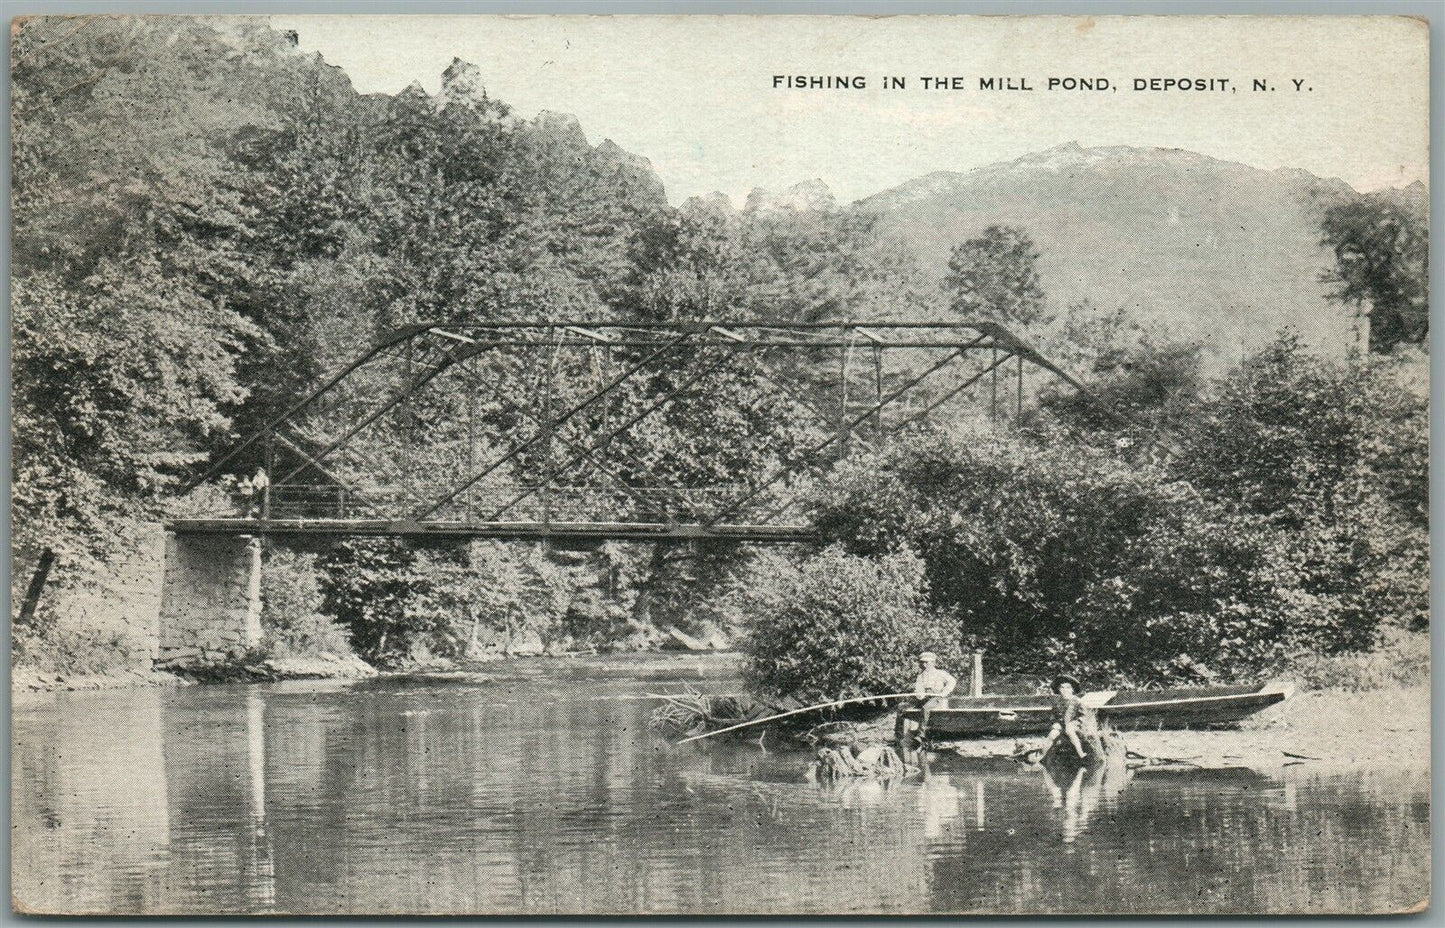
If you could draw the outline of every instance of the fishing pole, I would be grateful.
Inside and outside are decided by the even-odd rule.
[[[914,691],[857,697],[832,701],[788,711],[774,715],[737,724],[713,731],[685,738],[677,743],[680,744],[703,739],[728,732],[823,708],[876,700],[917,696]]]

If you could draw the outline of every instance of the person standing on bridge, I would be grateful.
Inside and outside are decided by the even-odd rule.
[[[267,515],[265,503],[269,486],[269,479],[264,467],[258,467],[257,472],[251,480],[255,495],[261,500],[263,509],[263,516]]]
[[[258,495],[264,496],[266,490],[269,485],[269,480],[264,467],[260,467],[253,478],[242,478],[237,487],[244,500],[245,512],[245,518],[254,518],[256,500]]]

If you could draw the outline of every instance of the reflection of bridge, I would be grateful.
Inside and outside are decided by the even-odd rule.
[[[809,536],[805,489],[814,476],[855,450],[875,448],[888,435],[969,401],[992,420],[1021,413],[1028,369],[1079,385],[1003,327],[989,322],[768,324],[755,322],[625,323],[620,322],[415,323],[388,335],[215,463],[197,484],[264,466],[272,482],[259,494],[168,525],[179,534],[245,535],[322,534],[581,540],[589,539],[795,541]]]

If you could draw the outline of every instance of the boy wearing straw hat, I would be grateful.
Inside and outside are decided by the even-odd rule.
[[[1053,713],[1054,722],[1043,746],[1045,756],[1061,734],[1066,736],[1081,760],[1086,756],[1081,741],[1081,735],[1086,712],[1083,702],[1076,693],[1082,688],[1078,677],[1066,673],[1055,676],[1049,688],[1054,692]]]

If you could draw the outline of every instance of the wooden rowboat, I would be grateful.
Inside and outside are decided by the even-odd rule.
[[[1189,728],[1238,721],[1292,696],[1292,685],[1267,683],[1258,685],[1167,689],[1156,691],[1105,691],[1086,693],[1081,697],[1085,705],[1094,709],[1100,720],[1122,730]],[[1052,723],[1052,695],[1020,696],[996,695],[990,696],[949,698],[947,706],[930,712],[929,736],[973,737],[1044,734]],[[921,710],[913,708],[904,711],[904,717],[920,723]]]

